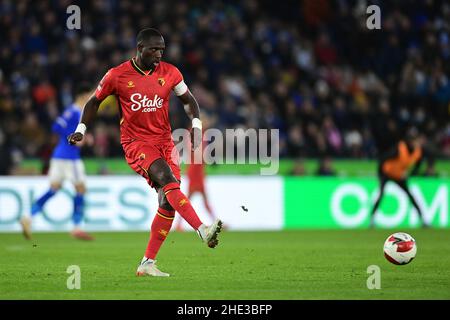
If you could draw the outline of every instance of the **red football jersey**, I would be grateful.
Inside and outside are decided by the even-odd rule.
[[[171,141],[171,129],[168,110],[170,93],[173,89],[177,95],[182,95],[187,91],[187,87],[184,83],[183,78],[179,70],[171,64],[161,61],[152,72],[145,72],[138,67],[133,58],[109,70],[100,82],[95,93],[97,99],[102,100],[111,95],[115,95],[119,104],[121,136],[121,142],[124,143],[136,140],[155,142]]]

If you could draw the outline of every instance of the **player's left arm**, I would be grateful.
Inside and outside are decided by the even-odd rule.
[[[200,118],[200,109],[198,103],[195,98],[192,94],[188,88],[185,93],[179,96],[178,97],[183,104],[186,113],[192,122],[191,138],[192,146],[193,151],[200,146],[202,138],[202,126]]]
[[[202,123],[200,119],[200,110],[199,105],[197,101],[185,83],[182,76],[180,71],[175,67],[173,73],[174,83],[173,90],[175,94],[183,104],[186,113],[192,122],[191,137],[192,146],[192,150],[197,149],[201,145],[202,135]]]

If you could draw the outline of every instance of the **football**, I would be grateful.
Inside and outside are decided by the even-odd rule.
[[[397,232],[389,236],[386,240],[384,244],[384,255],[387,260],[392,263],[396,265],[404,265],[409,263],[415,258],[417,250],[416,242],[414,238],[410,235],[406,233],[401,232]]]

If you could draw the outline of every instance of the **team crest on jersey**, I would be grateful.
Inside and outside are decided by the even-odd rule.
[[[135,86],[134,84],[133,81],[128,81],[127,87],[130,88],[136,87]]]
[[[144,160],[146,157],[145,153],[141,153],[139,156],[140,161],[141,160]]]
[[[162,86],[166,85],[165,84],[165,79],[163,78],[158,78],[158,83]]]

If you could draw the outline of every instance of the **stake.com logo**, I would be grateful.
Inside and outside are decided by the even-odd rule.
[[[134,111],[138,111],[142,108],[142,112],[153,112],[157,110],[157,108],[162,108],[164,100],[164,99],[160,98],[156,93],[153,98],[154,99],[149,99],[145,94],[142,98],[142,94],[139,93],[135,93],[131,95],[130,99],[133,103],[131,106],[131,110]]]

